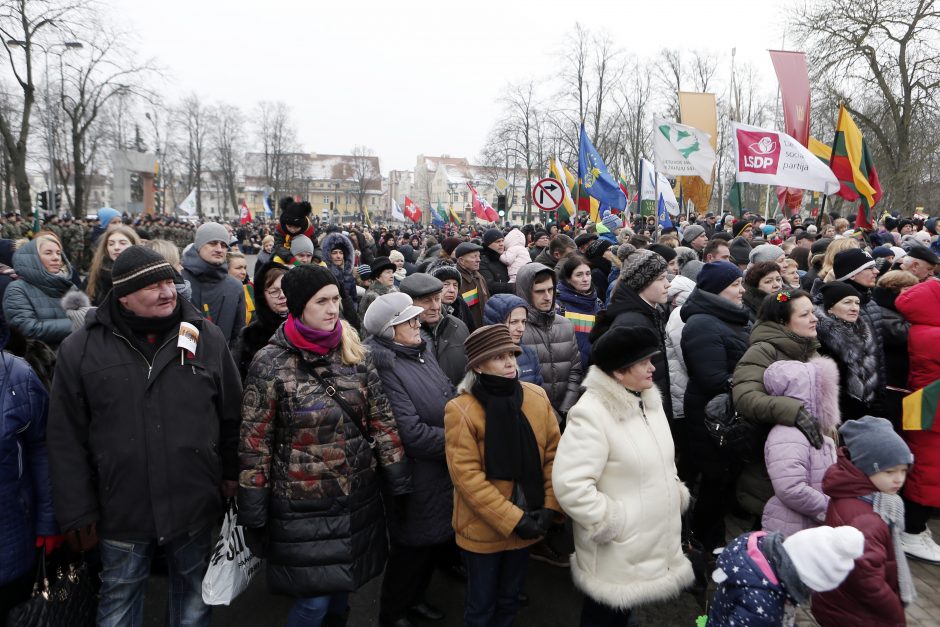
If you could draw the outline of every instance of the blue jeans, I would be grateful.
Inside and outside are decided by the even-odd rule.
[[[464,627],[510,627],[520,606],[519,597],[523,590],[527,569],[529,552],[527,548],[488,554],[481,554],[463,550],[462,554],[467,572],[466,601],[464,616]]]
[[[143,624],[144,598],[156,541],[134,542],[100,539],[99,547],[102,564],[100,598],[97,611],[97,627],[135,627]],[[211,608],[203,603],[201,589],[212,547],[212,530],[208,528],[176,538],[165,545],[170,580],[167,610],[167,624],[171,627],[205,627],[209,625]]]
[[[320,627],[327,614],[344,614],[348,608],[348,593],[337,593],[335,594],[299,599],[295,603],[288,616],[287,627]]]

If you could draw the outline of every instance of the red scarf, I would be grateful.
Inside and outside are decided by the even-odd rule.
[[[322,356],[328,353],[340,344],[342,337],[342,325],[338,319],[332,331],[323,331],[311,328],[305,325],[289,313],[284,328],[287,339],[294,347]]]

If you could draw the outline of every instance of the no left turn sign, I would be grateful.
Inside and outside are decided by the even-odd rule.
[[[536,183],[533,189],[532,196],[534,204],[542,211],[555,211],[561,206],[565,199],[565,187],[553,178],[543,178]]]

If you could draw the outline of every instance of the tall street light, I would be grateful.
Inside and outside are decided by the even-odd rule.
[[[76,41],[57,42],[46,45],[22,40],[10,39],[5,43],[12,48],[22,48],[27,51],[30,46],[37,47],[44,52],[45,75],[46,81],[45,95],[47,114],[47,146],[49,163],[48,178],[48,207],[51,215],[55,216],[57,211],[56,200],[56,191],[54,134],[55,130],[53,126],[52,115],[52,107],[50,90],[49,59],[49,53],[59,47],[63,51],[83,48],[83,43]]]

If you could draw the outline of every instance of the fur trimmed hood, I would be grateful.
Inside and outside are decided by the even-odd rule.
[[[839,366],[829,357],[815,357],[806,362],[787,360],[775,362],[766,369],[764,375],[764,386],[768,394],[775,396],[787,396],[802,401],[806,410],[818,420],[821,428],[825,431],[835,428],[842,422],[839,407]]]
[[[319,246],[323,252],[325,262],[330,263],[329,255],[332,250],[336,248],[341,248],[344,253],[344,262],[343,267],[345,272],[351,273],[352,271],[355,259],[355,250],[351,240],[341,232],[336,231],[325,234]]]

